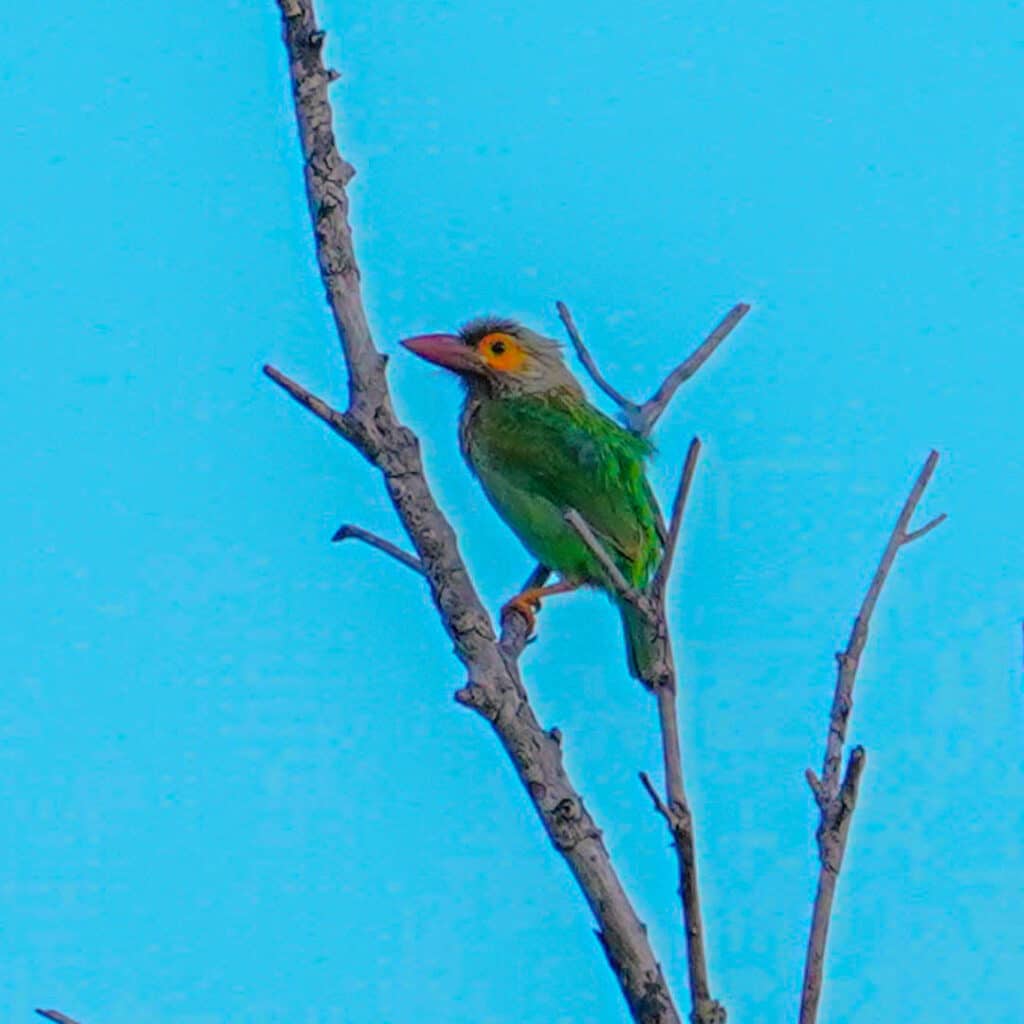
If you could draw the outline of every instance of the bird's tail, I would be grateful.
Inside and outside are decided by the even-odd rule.
[[[642,681],[650,679],[656,653],[650,631],[644,618],[634,605],[622,600],[619,604],[622,621],[627,658],[629,670],[632,676]]]

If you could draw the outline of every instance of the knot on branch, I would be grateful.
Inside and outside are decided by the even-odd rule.
[[[655,977],[649,977],[645,982],[643,991],[635,1005],[638,1020],[647,1021],[661,1021],[666,1019],[671,1008],[664,996],[665,986],[664,978],[660,974]]]
[[[690,1016],[691,1024],[726,1024],[727,1014],[724,1006],[716,1000],[709,998],[699,999]]]
[[[500,703],[483,687],[476,683],[471,682],[457,690],[454,695],[455,702],[478,712],[490,722],[495,722],[500,712]]]
[[[553,843],[561,851],[569,851],[585,840],[590,839],[599,839],[601,834],[578,798],[563,797],[551,810],[548,822],[550,835]]]

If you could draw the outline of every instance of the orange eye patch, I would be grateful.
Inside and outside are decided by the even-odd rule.
[[[477,345],[477,352],[492,369],[504,372],[516,372],[522,367],[526,360],[526,353],[514,338],[507,334],[498,332],[489,334],[482,338]]]

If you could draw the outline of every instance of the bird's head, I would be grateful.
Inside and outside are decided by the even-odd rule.
[[[406,339],[401,344],[425,360],[453,371],[461,377],[470,392],[495,397],[541,394],[557,390],[567,390],[577,395],[583,392],[563,361],[560,344],[512,320],[485,318],[469,322],[456,334],[428,334]]]

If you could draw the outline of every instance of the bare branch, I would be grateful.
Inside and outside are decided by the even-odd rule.
[[[343,524],[332,537],[332,542],[339,542],[349,539],[357,539],[383,552],[420,575],[426,575],[422,562],[416,557],[406,552],[391,542],[354,524]]]
[[[694,351],[666,377],[651,399],[641,404],[632,401],[612,386],[600,371],[585,344],[567,306],[559,300],[556,307],[578,358],[596,385],[618,406],[629,429],[640,436],[648,437],[680,385],[695,374],[750,310],[750,305],[738,302]]]
[[[658,793],[648,774],[641,770],[638,774],[641,783],[651,799],[657,813],[661,815],[671,828],[672,824],[671,814]]]
[[[671,519],[667,529],[658,509],[659,534],[664,542],[664,555],[647,592],[637,596],[588,525],[575,510],[569,509],[564,516],[601,564],[617,595],[640,607],[647,617],[649,636],[655,651],[645,683],[657,696],[668,804],[662,801],[645,772],[639,778],[669,827],[677,857],[679,886],[687,945],[687,961],[691,999],[691,1020],[696,1024],[722,1024],[727,1017],[724,1008],[710,995],[698,885],[692,815],[685,794],[677,720],[676,699],[677,681],[667,624],[665,593],[679,538],[683,515],[700,451],[699,437],[692,440],[673,503]],[[688,359],[673,371],[648,403],[640,406],[626,398],[611,385],[596,366],[565,304],[558,302],[557,309],[579,359],[597,386],[617,404],[631,430],[646,437],[682,382],[694,374],[749,310],[745,304],[737,305]]]
[[[282,372],[269,364],[264,364],[263,373],[276,383],[300,404],[328,425],[331,429],[345,440],[355,444],[357,434],[350,416],[335,409]]]
[[[54,1009],[36,1009],[35,1012],[39,1015],[58,1024],[79,1024],[74,1019]]]
[[[680,534],[682,521],[700,450],[700,441],[695,437],[690,445],[673,504],[672,514],[662,562],[644,596],[647,600],[645,612],[649,620],[649,636],[655,644],[656,655],[648,678],[644,680],[656,696],[661,737],[666,800],[660,799],[647,773],[640,772],[641,781],[668,826],[676,855],[681,906],[686,941],[692,1024],[725,1024],[726,1009],[711,996],[699,892],[693,818],[686,794],[683,771],[676,696],[678,685],[667,622],[666,585]]]
[[[627,398],[611,385],[600,371],[584,343],[568,307],[563,302],[557,301],[556,307],[578,358],[596,385],[621,409],[628,419],[630,415],[640,414],[640,406]]]
[[[817,803],[821,804],[823,791],[821,782],[813,769],[807,768],[805,771],[805,778],[812,793]]]
[[[590,526],[577,510],[568,507],[563,514],[563,518],[575,531],[600,564],[610,585],[618,596],[632,604],[639,606],[643,603],[643,596],[630,585]]]
[[[804,967],[799,1024],[815,1024],[820,1000],[824,960],[834,894],[846,847],[850,823],[856,804],[860,779],[866,762],[866,752],[859,745],[851,751],[844,776],[840,781],[840,770],[849,719],[853,704],[853,691],[861,656],[867,641],[870,621],[882,589],[900,548],[931,531],[945,519],[945,515],[938,516],[917,531],[908,531],[909,524],[935,469],[939,456],[934,449],[928,456],[901,510],[855,620],[846,649],[836,654],[837,674],[821,778],[808,768],[806,776],[820,810],[820,821],[817,834],[820,867]]]
[[[905,545],[925,536],[943,522],[947,519],[947,513],[942,513],[935,517],[925,525],[905,535],[902,542]]]
[[[675,554],[685,508],[701,447],[700,437],[694,437],[690,444],[673,503],[671,518],[665,543],[663,556],[652,583],[652,591],[656,594],[661,593],[667,584]]]
[[[680,1018],[648,937],[614,869],[600,831],[565,772],[557,731],[544,731],[533,712],[513,652],[523,647],[515,632],[523,629],[522,616],[509,615],[501,647],[461,558],[453,530],[436,503],[424,475],[417,437],[396,418],[385,375],[385,358],[373,345],[360,294],[360,274],[352,243],[346,186],[353,172],[337,150],[327,89],[331,77],[321,61],[322,38],[310,0],[279,0],[318,262],[349,374],[349,404],[345,413],[337,412],[269,366],[266,373],[298,401],[353,444],[381,472],[389,496],[415,548],[441,620],[470,679],[456,697],[490,721],[558,853],[565,859],[597,921],[602,945],[636,1024],[680,1024]]]
[[[700,346],[668,375],[653,396],[640,407],[635,422],[630,423],[631,428],[642,436],[648,436],[670,402],[680,385],[696,373],[750,310],[749,304],[738,302],[712,331]]]
[[[907,529],[919,502],[934,472],[939,456],[936,451],[931,451],[928,456],[904,504],[881,557],[880,561],[853,625],[846,649],[837,655],[838,670],[821,781],[829,800],[834,799],[838,791],[840,766],[848,721],[852,708],[853,688],[862,653],[867,642],[870,620],[884,585],[900,548],[915,537]],[[938,522],[933,520],[926,529],[932,529]]]
[[[726,1009],[711,996],[705,948],[703,919],[700,903],[693,819],[685,791],[679,739],[675,679],[673,685],[659,687],[656,692],[662,740],[668,813],[667,819],[677,857],[680,896],[687,950],[687,963],[691,1003],[691,1021],[695,1024],[726,1024]]]

